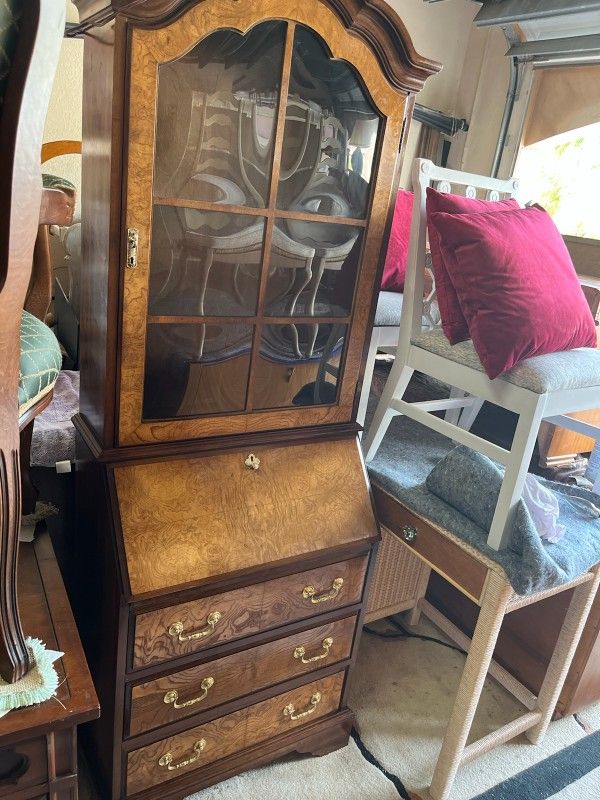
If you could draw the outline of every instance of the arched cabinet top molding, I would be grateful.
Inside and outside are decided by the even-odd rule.
[[[411,94],[419,91],[428,77],[440,70],[441,64],[417,54],[409,34],[401,19],[385,0],[318,0],[333,11],[348,32],[364,42],[373,52],[386,78],[396,89]],[[191,7],[215,0],[113,0],[108,4],[103,0],[74,0],[80,14],[80,26],[83,31],[93,24],[106,24],[112,16],[119,14],[139,26],[158,27],[173,21]],[[281,3],[273,0],[273,17],[286,16]],[[221,0],[224,5],[242,5],[242,0]]]

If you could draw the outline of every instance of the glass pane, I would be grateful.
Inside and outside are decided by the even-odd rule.
[[[345,62],[332,59],[324,44],[316,34],[303,26],[298,26],[295,35],[277,201],[278,208],[336,216],[364,218],[367,210],[379,122],[379,116],[353,68]]]
[[[331,404],[336,402],[338,385],[340,377],[340,365],[347,329],[346,325],[318,324],[290,324],[265,324],[262,334],[260,356],[257,362],[254,392],[254,407],[263,409],[280,407]]]
[[[348,316],[351,311],[355,280],[359,261],[362,229],[348,225],[311,222],[290,219],[276,221],[273,234],[267,291],[266,314],[272,316]]]
[[[146,421],[244,410],[246,399],[253,326],[245,324],[149,324],[147,330],[143,416]]]
[[[245,35],[226,29],[219,30],[205,38],[181,59],[159,67],[154,195],[160,197],[174,197],[264,208],[268,192],[286,26],[285,22],[269,21],[256,26]]]
[[[206,212],[192,209],[158,205],[154,207],[150,267],[149,313],[153,315],[249,316],[255,315],[263,247],[264,223],[262,218],[218,212]]]

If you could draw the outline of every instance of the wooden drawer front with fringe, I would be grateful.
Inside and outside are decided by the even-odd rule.
[[[315,616],[326,611],[361,602],[368,559],[366,555],[350,560],[223,593],[140,615],[136,618],[133,651],[133,668],[171,659],[229,640],[236,639],[280,626],[289,622]]]
[[[356,626],[356,615],[252,648],[169,675],[134,686],[132,690],[129,734],[133,736],[205,710],[226,702],[349,658]]]
[[[147,788],[166,782],[247,748],[331,713],[339,708],[345,672],[340,672],[257,704],[240,710],[184,732],[131,752],[128,757],[127,772],[127,796],[133,795]]]

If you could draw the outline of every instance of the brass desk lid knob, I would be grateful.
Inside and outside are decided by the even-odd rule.
[[[418,532],[415,526],[409,525],[404,525],[401,530],[402,538],[408,543],[413,542],[417,537]]]
[[[260,460],[254,453],[250,453],[244,462],[246,467],[253,470],[258,470],[260,466]]]

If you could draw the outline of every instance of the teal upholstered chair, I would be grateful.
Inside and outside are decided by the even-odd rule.
[[[5,680],[16,681],[29,669],[29,657],[19,619],[16,592],[17,553],[21,511],[21,487],[19,453],[19,426],[32,419],[55,379],[57,349],[42,321],[26,316],[23,324],[25,351],[21,358],[20,335],[24,306],[30,279],[35,241],[38,229],[42,191],[40,156],[44,123],[64,30],[65,3],[55,0],[1,0],[0,10],[0,206],[3,211],[0,222],[0,673]]]

